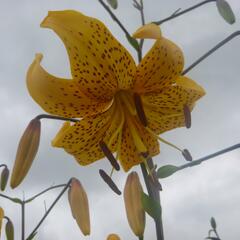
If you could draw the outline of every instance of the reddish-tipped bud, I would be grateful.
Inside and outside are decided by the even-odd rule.
[[[1,238],[1,233],[2,223],[4,216],[4,212],[2,208],[0,206],[0,236]]]
[[[69,203],[71,208],[72,214],[78,225],[80,229],[85,236],[90,234],[90,222],[89,207],[87,195],[84,189],[81,184],[76,178],[72,179],[70,188],[69,193]]]
[[[6,187],[9,177],[9,170],[7,166],[5,167],[4,168],[1,174],[1,186],[0,184],[1,191],[4,191]]]
[[[110,234],[109,236],[108,234],[107,240],[121,240],[119,236],[116,234]]]
[[[125,185],[124,192],[124,199],[126,212],[128,221],[131,228],[135,235],[139,237],[142,237],[144,233],[145,225],[145,212],[142,205],[142,194],[143,190],[137,173],[135,172],[131,172],[133,173],[129,174]]]
[[[27,174],[32,164],[38,150],[40,139],[41,125],[40,120],[36,118],[31,121],[24,132],[20,140],[18,147],[15,161],[11,177],[11,187],[14,188],[18,186],[22,181]]]

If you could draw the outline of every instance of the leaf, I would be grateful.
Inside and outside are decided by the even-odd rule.
[[[227,1],[223,0],[217,0],[216,4],[219,12],[220,14],[224,19],[224,20],[230,24],[231,24],[235,23],[236,19],[231,7]]]
[[[16,203],[17,203],[21,204],[22,202],[22,200],[18,198],[12,198],[11,200]]]
[[[114,9],[117,9],[118,5],[118,1],[116,0],[107,0],[108,4]]]
[[[139,45],[138,41],[130,36],[126,35],[126,37],[129,43],[138,51],[139,51]]]
[[[214,230],[216,230],[217,226],[216,222],[214,217],[211,217],[210,222],[211,225]]]
[[[29,236],[26,240],[33,240],[37,233],[38,232],[34,232],[33,234]]]
[[[170,176],[179,170],[179,167],[172,165],[166,165],[162,167],[161,167],[157,170],[157,174],[158,178],[165,178]]]
[[[5,227],[6,239],[9,240],[14,240],[14,227],[12,221],[8,220],[8,221]]]
[[[159,203],[153,199],[148,196],[148,195],[143,192],[142,193],[142,201],[143,207],[146,213],[147,212],[152,218],[157,219],[161,217],[162,210],[160,204],[161,203]]]

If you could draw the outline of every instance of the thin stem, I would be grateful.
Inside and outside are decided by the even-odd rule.
[[[110,15],[115,22],[116,22],[126,35],[129,39],[132,38],[128,31],[127,30],[116,16],[111,10],[104,2],[103,0],[98,0],[99,2]]]
[[[217,50],[230,41],[234,38],[240,35],[240,31],[237,31],[233,33],[229,36],[220,42],[210,50],[198,59],[192,64],[182,72],[182,75],[185,75],[187,73],[200,63],[208,57]]]
[[[56,185],[48,188],[44,190],[30,198],[25,201],[25,203],[28,203],[32,201],[36,198],[53,189],[60,188],[60,187],[64,187],[67,185],[65,184],[58,184],[60,185]]]
[[[155,188],[151,182],[150,180],[149,182],[148,174],[145,166],[142,162],[141,167],[142,173],[144,178],[145,184],[146,185],[149,196],[156,201],[158,201],[160,204],[160,196],[159,191],[155,189]],[[157,240],[164,240],[163,229],[162,221],[162,217],[156,219],[154,219],[156,228],[156,230]],[[149,159],[148,161],[150,169],[151,167],[152,169],[154,165],[153,164],[152,159]]]
[[[214,229],[214,232],[217,238],[220,240],[220,237],[216,229]]]
[[[35,118],[40,120],[43,119],[51,119],[60,120],[67,121],[76,122],[80,121],[78,119],[70,118],[63,117],[52,115],[45,114],[41,114],[35,117]]]
[[[15,202],[17,201],[15,201],[16,199],[17,198],[13,198],[6,195],[0,193],[0,197],[2,197],[11,201]],[[19,199],[18,198],[19,202],[18,202],[20,205],[22,201]]]
[[[0,164],[0,168],[3,167],[5,167],[6,169],[7,165],[5,164]]]
[[[200,3],[193,6],[182,11],[175,12],[175,14],[173,14],[170,16],[166,18],[159,21],[152,22],[158,25],[162,24],[163,23],[173,19],[182,15],[191,11],[204,5],[212,2],[216,2],[216,0],[206,0],[202,2],[200,2]]]
[[[180,170],[190,167],[201,164],[202,162],[206,161],[215,157],[226,153],[234,150],[240,148],[240,143],[235,145],[234,145],[219,151],[214,153],[201,158],[191,162],[191,163],[186,164],[179,167],[179,171]]]
[[[72,179],[70,179],[58,196],[46,212],[37,225],[29,235],[28,238],[31,236],[33,236],[33,235],[38,229],[46,218],[51,211],[52,209],[56,204],[68,188],[70,186]]]
[[[140,9],[141,19],[142,25],[145,25],[145,20],[144,9],[143,0],[140,0],[140,4],[141,8]],[[144,39],[141,39],[140,41],[139,48],[140,48],[138,52],[139,63],[141,61],[142,57],[142,52],[144,41]]]
[[[21,206],[21,230],[22,238],[20,239],[25,240],[25,203],[26,202],[22,201]]]

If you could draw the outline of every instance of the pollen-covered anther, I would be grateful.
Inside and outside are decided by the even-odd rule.
[[[111,178],[104,170],[100,169],[99,172],[99,173],[102,178],[108,185],[116,194],[121,195],[121,192],[117,186],[113,181]]]
[[[120,170],[120,166],[117,161],[116,159],[109,148],[108,147],[104,141],[100,141],[100,143],[99,144],[102,151],[111,164],[115,170],[119,171]]]
[[[191,127],[191,112],[189,107],[187,106],[189,105],[184,105],[183,112],[184,112],[185,124],[186,127],[189,128]]]
[[[140,120],[144,127],[146,127],[148,125],[146,116],[144,110],[142,102],[140,95],[139,95],[136,93],[134,93],[134,100],[137,113],[138,116]]]
[[[192,161],[193,159],[190,152],[188,151],[190,150],[184,149],[182,152],[182,154],[186,160],[187,161]]]

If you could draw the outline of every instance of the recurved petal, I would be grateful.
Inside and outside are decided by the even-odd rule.
[[[66,10],[68,11],[62,11],[50,12],[40,26],[50,28],[55,31],[64,43],[68,53],[70,61],[72,75],[74,79],[79,85],[83,91],[87,96],[99,99],[111,99],[118,87],[123,89],[131,87],[133,83],[132,79],[135,73],[135,62],[127,51],[113,36],[102,22],[94,18],[88,17],[76,11]]]
[[[160,93],[150,93],[142,95],[142,99],[145,113],[147,117],[150,128],[159,134],[166,131],[179,127],[185,126],[184,110],[184,106],[187,105],[191,111],[194,106],[196,101],[202,97],[205,93],[204,89],[192,80],[186,77],[179,77],[173,85],[166,88]]]
[[[36,57],[29,69],[27,75],[27,84],[28,90],[33,99],[48,113],[60,116],[77,118],[95,114],[103,111],[109,106],[110,102],[98,101],[92,99],[88,97],[83,93],[79,87],[78,83],[73,80],[63,79],[58,78],[53,76],[46,72],[40,64],[42,58],[42,54],[36,54]]]
[[[115,137],[112,137],[114,133],[113,129],[116,129],[117,125],[117,121],[120,121],[117,110],[114,102],[109,110],[101,114],[96,115],[87,117],[83,119],[71,126],[71,123],[65,123],[55,138],[52,142],[52,145],[56,147],[64,148],[68,153],[72,154],[81,165],[87,165],[92,163],[104,157],[104,155],[99,145],[100,141],[104,141],[107,145],[109,141],[111,138],[111,145],[108,146],[111,151],[115,151],[118,134],[115,135]]]
[[[183,69],[184,63],[184,59],[183,54],[180,48],[168,39],[162,37],[162,38],[157,40],[153,46],[143,59],[137,68],[136,76],[135,77],[134,90],[139,93],[160,92],[164,88],[170,85],[175,81],[177,77],[179,77]]]
[[[149,23],[141,27],[133,34],[133,38],[148,39],[161,39],[162,36],[161,31],[159,26],[153,23]]]

